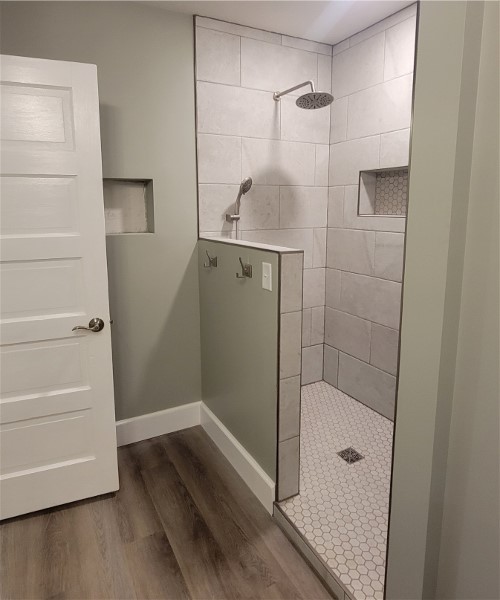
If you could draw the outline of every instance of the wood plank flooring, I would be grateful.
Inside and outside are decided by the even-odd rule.
[[[332,598],[327,591],[200,426],[118,449],[121,490],[116,493],[7,521],[0,525],[0,597],[5,600],[49,599],[53,600],[144,599],[305,599],[310,600]]]

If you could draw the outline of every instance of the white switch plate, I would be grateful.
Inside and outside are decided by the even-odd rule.
[[[263,262],[262,265],[262,288],[269,291],[272,291],[272,264]]]

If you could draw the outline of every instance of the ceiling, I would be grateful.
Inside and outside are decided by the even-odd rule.
[[[316,41],[331,44],[335,44],[415,2],[415,0],[319,0],[301,1],[277,0],[271,1],[227,0],[221,1],[201,0],[185,0],[183,1],[147,1],[146,4],[173,11],[200,15]]]

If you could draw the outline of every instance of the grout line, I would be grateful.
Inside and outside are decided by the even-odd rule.
[[[362,317],[356,314],[352,313],[348,311],[343,308],[335,307],[328,306],[325,306],[325,312],[327,308],[334,311],[341,312],[359,319],[364,321],[369,322],[378,326],[393,330],[394,331],[399,332],[399,330],[395,328],[364,317]]]
[[[405,236],[404,232],[366,230],[362,229],[331,227],[312,227],[308,228],[304,227],[301,228],[297,227],[283,228],[278,229],[274,228],[267,228],[241,229],[241,233],[258,231],[267,232],[278,232],[285,231],[289,232],[293,231],[308,232],[313,231],[316,229],[330,229],[352,231],[357,231],[367,233],[384,233],[401,235]],[[313,267],[316,268],[329,268],[331,269],[362,276],[370,277],[384,281],[391,281],[395,283],[401,283],[401,281],[386,278],[363,273],[358,273],[353,271],[349,271],[330,266],[328,264],[323,267]],[[222,233],[217,229],[202,229],[203,232],[208,233]],[[202,184],[206,186],[211,184]],[[229,233],[228,229],[225,233]]]
[[[241,40],[241,36],[237,36],[239,37],[239,87],[241,87],[242,81],[242,57]]]
[[[217,21],[238,27],[240,27],[245,30],[264,32],[280,38],[279,42],[266,40],[241,33],[233,33],[225,30],[207,26],[196,22],[196,27],[199,28],[226,34],[269,44],[275,46],[281,46],[285,48],[289,48],[312,54],[320,54],[326,56],[332,56],[332,51],[333,45],[327,43],[309,39],[280,33],[263,29],[240,24],[211,17],[206,17],[199,15],[195,15],[195,16],[211,20],[212,21]],[[321,46],[325,46],[330,48],[330,55],[316,50],[310,50],[303,48],[298,48],[294,46],[283,44],[283,36],[293,39],[303,41]]]
[[[383,34],[384,34],[383,49],[383,79],[385,83],[387,81],[385,77],[386,69],[386,60],[385,62],[386,54],[386,29],[384,29]]]
[[[316,54],[316,82],[317,90],[319,87],[319,54]]]
[[[270,142],[282,142],[292,144],[299,144],[319,146],[329,146],[329,147],[355,141],[362,140],[374,137],[392,134],[409,130],[409,127],[405,127],[398,129],[390,130],[378,133],[360,137],[342,140],[337,142],[329,143],[331,144],[305,141],[287,140],[279,138],[267,138],[245,135],[240,135],[228,133],[217,133],[198,130],[197,135],[233,138],[239,138],[253,140],[262,140]],[[407,167],[407,165],[402,165],[398,167],[391,167],[389,169]],[[342,184],[345,185],[358,185],[356,184]],[[332,187],[341,187],[339,186],[332,185]]]
[[[401,74],[386,80],[381,81],[366,87],[360,88],[362,89],[352,91],[348,94],[345,94],[341,96],[336,96],[335,99],[338,100],[351,96],[361,93],[374,88],[378,86],[382,85],[400,78],[412,76],[413,70],[406,73]],[[230,85],[228,84],[219,84],[222,85]],[[253,88],[247,88],[250,89],[255,89]],[[260,90],[263,91],[268,91],[266,90]]]
[[[273,94],[275,90],[273,91],[269,89],[250,87],[241,85],[236,85],[222,82],[218,82],[205,79],[196,79],[196,84],[203,83],[215,86],[221,86],[269,94]],[[383,80],[367,87],[356,90],[344,95],[335,97],[336,101],[352,96],[400,78],[411,76],[413,71],[399,75],[387,80]],[[289,96],[296,98],[300,96],[300,94],[296,94],[292,92]],[[240,82],[241,80],[241,71],[240,73]],[[332,80],[332,89],[333,87],[333,78]]]
[[[332,48],[336,46],[341,44],[346,41],[349,42],[348,48],[337,53],[335,56],[339,55],[356,46],[362,43],[383,32],[385,33],[388,30],[406,21],[416,17],[416,13],[397,22],[392,25],[390,25],[383,29],[374,33],[363,39],[358,42],[352,43],[352,39],[361,33],[390,18],[394,16],[399,13],[394,13],[393,15],[389,15],[384,19],[375,23],[343,40],[332,45]],[[406,7],[397,12],[401,12],[410,7]],[[417,0],[415,0],[415,4],[417,4]]]
[[[242,137],[239,138],[240,142],[240,182],[242,181],[243,177],[243,150]]]

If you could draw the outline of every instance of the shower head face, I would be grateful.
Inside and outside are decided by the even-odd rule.
[[[296,105],[300,108],[309,110],[313,110],[329,106],[333,102],[334,98],[330,93],[324,92],[309,92],[298,97],[296,101]]]
[[[253,182],[251,177],[247,177],[241,182],[240,187],[240,193],[244,195],[249,191],[252,186]]]

